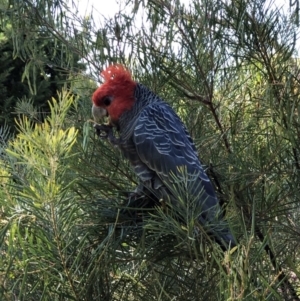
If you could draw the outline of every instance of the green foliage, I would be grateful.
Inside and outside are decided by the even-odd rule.
[[[36,108],[36,112],[40,117],[49,114],[48,100],[52,97],[66,85],[70,86],[70,78],[72,74],[84,69],[84,65],[79,62],[80,56],[76,54],[69,54],[65,45],[60,42],[39,23],[25,17],[27,13],[21,7],[14,9],[18,5],[11,2],[10,7],[0,6],[0,13],[1,20],[0,27],[0,64],[1,68],[0,83],[0,87],[2,94],[0,106],[0,126],[6,124],[10,126],[13,133],[15,130],[14,118],[16,117],[16,108],[18,101],[25,103],[29,100]]]
[[[8,128],[0,128],[0,171],[0,300],[260,300],[299,300],[299,196],[300,144],[299,61],[295,58],[297,14],[289,15],[262,0],[252,2],[240,0],[233,1],[203,0],[184,5],[177,1],[128,1],[113,19],[103,17],[100,23],[89,16],[82,19],[61,1],[25,1],[0,2],[1,25],[6,31],[0,33],[1,66],[0,87],[5,99],[4,112],[17,112],[18,135],[8,139]],[[239,243],[237,248],[224,253],[197,222],[198,209],[184,188],[179,188],[178,203],[170,205],[164,200],[158,204],[146,195],[136,199],[129,197],[138,181],[120,152],[106,141],[96,138],[90,120],[91,94],[97,85],[83,74],[73,73],[73,67],[81,58],[95,79],[102,67],[112,62],[126,63],[132,70],[136,80],[142,82],[171,103],[187,126],[195,141],[198,151],[226,211],[226,217]],[[40,104],[36,99],[49,100],[50,115],[43,119],[39,113]],[[54,76],[55,91],[45,78],[52,75],[48,62],[58,67]],[[21,88],[9,90],[7,78],[17,79],[13,82]],[[66,83],[70,92],[64,90],[56,95]],[[23,98],[16,106],[15,98]],[[145,14],[141,23],[139,13]]]

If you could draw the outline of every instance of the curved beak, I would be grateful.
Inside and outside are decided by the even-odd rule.
[[[107,110],[101,107],[100,107],[93,105],[92,108],[92,114],[94,118],[94,121],[98,123],[100,123],[101,119],[103,119],[104,116],[105,118],[108,114]]]

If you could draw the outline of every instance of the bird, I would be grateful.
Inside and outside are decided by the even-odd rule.
[[[214,188],[201,163],[194,143],[181,119],[175,112],[170,105],[144,85],[133,80],[131,73],[126,67],[120,64],[115,64],[109,66],[101,72],[103,82],[94,92],[92,96],[92,112],[95,122],[100,122],[104,117],[108,117],[108,124],[100,125],[95,129],[107,131],[106,136],[114,146],[118,147],[123,155],[130,163],[140,182],[134,193],[140,194],[147,190],[153,192],[160,199],[169,199],[171,204],[178,202],[179,191],[185,188],[188,196],[196,201],[196,207],[199,212],[197,220],[206,229],[208,233],[224,250],[236,246],[236,241],[226,221],[219,201],[216,195]],[[113,136],[112,129],[118,131],[118,138]]]

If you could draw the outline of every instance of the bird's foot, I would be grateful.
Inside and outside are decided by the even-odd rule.
[[[129,194],[129,199],[131,199],[135,200],[144,196],[145,196],[143,192],[141,191],[135,191],[130,193]]]
[[[114,136],[113,132],[113,128],[111,125],[103,124],[95,124],[94,127],[96,131],[97,136],[102,139],[107,139],[112,145],[117,146],[119,145],[119,139]],[[104,131],[104,135],[103,133]]]
[[[97,136],[100,138],[107,139],[110,132],[112,132],[112,127],[110,125],[104,124],[96,124],[98,123],[94,124],[94,127],[96,131]],[[104,131],[104,135],[103,133]]]

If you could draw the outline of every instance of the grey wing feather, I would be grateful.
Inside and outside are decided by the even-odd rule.
[[[199,202],[203,211],[199,220],[203,223],[222,218],[222,216],[218,200],[215,194],[213,186],[202,167],[192,140],[180,119],[175,113],[170,106],[162,102],[156,102],[144,108],[139,117],[134,130],[133,137],[134,145],[140,160],[152,171],[158,176],[164,185],[168,188],[173,185],[170,173],[172,173],[179,178],[182,176],[178,167],[185,167],[188,175],[196,175],[196,177],[191,177],[192,181],[197,183],[191,185],[193,194],[197,195],[201,195]],[[211,230],[219,243],[226,249],[228,245],[234,246],[236,243],[226,223],[217,231]],[[222,242],[225,241],[225,246]]]
[[[178,167],[185,167],[188,174],[197,174],[204,187],[204,191],[211,197],[216,197],[212,185],[203,169],[196,152],[195,147],[182,122],[169,105],[162,102],[156,102],[144,108],[140,115],[134,130],[133,138],[138,155],[141,161],[150,169],[156,173],[161,179],[168,186],[171,173],[178,176]]]

